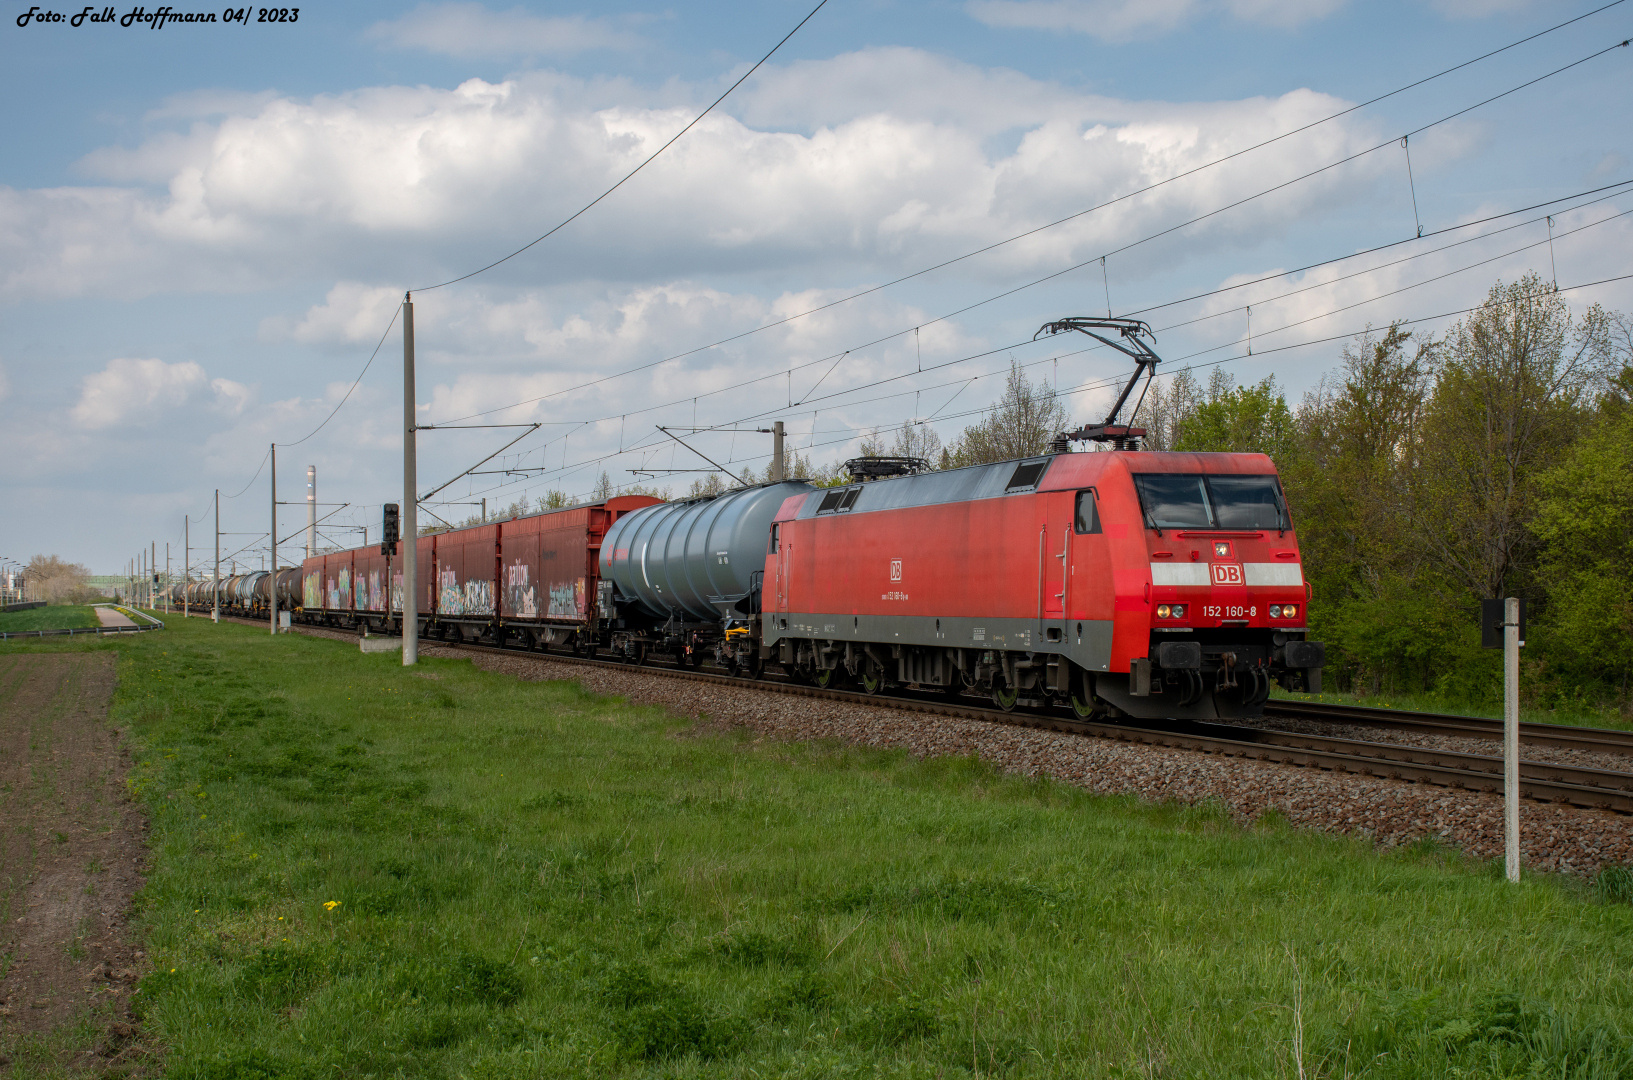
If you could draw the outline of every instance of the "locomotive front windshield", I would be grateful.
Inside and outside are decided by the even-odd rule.
[[[1212,528],[1236,530],[1283,529],[1288,527],[1285,506],[1277,479],[1271,475],[1136,474],[1134,478],[1148,526],[1159,529],[1182,528]]]

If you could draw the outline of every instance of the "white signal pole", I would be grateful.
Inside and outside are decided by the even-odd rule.
[[[403,305],[403,351],[404,437],[403,449],[404,487],[400,534],[403,551],[402,561],[404,582],[402,629],[402,662],[405,667],[417,664],[418,609],[417,604],[417,490],[416,425],[414,359],[415,342],[411,294],[406,293]]]
[[[1519,882],[1521,869],[1519,825],[1520,771],[1519,740],[1519,688],[1520,600],[1510,597],[1505,600],[1503,635],[1504,647],[1504,666],[1505,858],[1507,878],[1511,882]]]
[[[215,555],[214,578],[212,590],[212,622],[218,623],[220,615],[220,585],[221,581],[220,568],[221,557],[220,551],[219,506],[219,489],[216,488],[214,501],[215,513]]]
[[[183,609],[184,619],[190,617],[189,593],[190,587],[190,515],[184,515],[184,562],[183,585]]]
[[[270,549],[268,586],[269,596],[269,621],[270,633],[275,636],[278,631],[276,585],[277,563],[276,470],[276,442],[270,444],[270,521],[269,544]]]

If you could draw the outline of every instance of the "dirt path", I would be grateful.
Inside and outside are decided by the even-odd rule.
[[[112,608],[99,606],[93,609],[98,618],[101,625],[105,627],[124,626],[135,626],[134,621],[123,613]]]
[[[144,957],[125,929],[131,898],[143,882],[145,820],[123,790],[129,759],[106,715],[116,680],[116,655],[102,653],[0,656],[0,1072],[56,1065],[95,1070],[137,1067],[140,1053],[126,1006]],[[76,1045],[68,1026],[88,1019],[93,1025],[90,1045]]]

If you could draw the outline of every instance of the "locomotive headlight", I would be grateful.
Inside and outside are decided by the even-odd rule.
[[[1185,605],[1181,605],[1177,604],[1172,606],[1171,611],[1172,617],[1176,618],[1183,618],[1185,614],[1186,609]]]
[[[1289,604],[1282,607],[1284,617],[1293,618],[1297,616],[1299,609],[1297,605],[1293,604]]]
[[[1271,618],[1281,618],[1283,609],[1280,605],[1271,605],[1269,609],[1269,614]]]
[[[1159,618],[1166,618],[1170,617],[1171,609],[1170,605],[1164,604],[1159,604],[1155,612]]]

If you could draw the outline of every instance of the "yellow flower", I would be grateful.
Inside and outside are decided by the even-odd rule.
[[[340,901],[331,900],[324,903],[323,905],[327,910],[331,911],[341,905]]]

